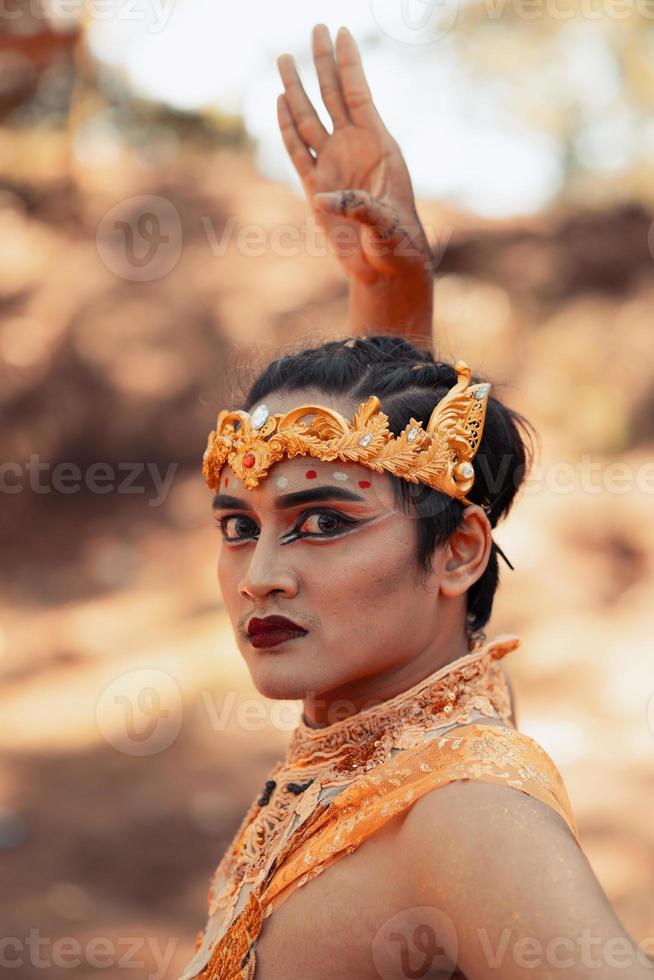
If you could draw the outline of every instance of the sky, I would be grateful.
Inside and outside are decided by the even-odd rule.
[[[333,34],[344,23],[358,40],[374,100],[390,132],[398,140],[410,170],[417,197],[437,198],[492,218],[535,212],[546,206],[559,189],[562,172],[561,146],[555,137],[511,115],[499,85],[480,86],[460,67],[452,42],[461,0],[246,0],[230,4],[217,0],[102,0],[114,4],[113,16],[94,17],[88,35],[96,57],[119,70],[135,94],[187,110],[216,107],[226,112],[241,114],[248,130],[258,143],[257,160],[263,174],[301,189],[277,128],[276,97],[283,89],[276,67],[276,57],[285,51],[294,55],[307,91],[327,125],[310,52],[312,25],[324,21]],[[560,69],[572,85],[588,90],[590,98],[610,103],[614,81],[600,45],[581,34],[568,53],[564,49]],[[609,126],[587,150],[596,159],[604,151],[609,166],[621,164],[609,159],[619,141]]]

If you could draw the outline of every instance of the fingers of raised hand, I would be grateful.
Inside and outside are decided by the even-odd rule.
[[[306,178],[315,166],[314,159],[309,150],[298,134],[284,95],[280,94],[277,99],[277,113],[279,126],[284,144],[294,166],[301,179]]]
[[[329,113],[335,128],[351,123],[345,103],[329,29],[323,24],[317,24],[314,28],[312,34],[312,50],[323,101]]]
[[[360,54],[356,43],[352,35],[345,27],[341,27],[336,36],[336,57],[343,95],[351,120],[355,125],[377,127],[384,125],[372,100],[371,92],[363,70]]]
[[[292,57],[284,53],[276,60],[285,91],[285,99],[297,133],[307,147],[311,147],[318,152],[330,135],[321,122],[315,109],[304,90]]]

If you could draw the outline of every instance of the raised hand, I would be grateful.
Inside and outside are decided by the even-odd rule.
[[[328,28],[322,23],[313,28],[312,49],[322,97],[333,124],[333,133],[325,129],[300,80],[293,58],[286,54],[279,56],[278,65],[285,92],[278,97],[278,118],[283,140],[316,216],[325,229],[332,249],[352,282],[372,287],[382,285],[411,291],[419,281],[423,287],[420,318],[428,317],[431,334],[432,255],[416,211],[410,176],[398,144],[386,128],[372,100],[355,40],[346,28],[339,29],[334,50]],[[411,320],[415,313],[407,310],[399,319]],[[386,299],[397,304],[397,296],[391,297],[386,289]],[[366,303],[374,311],[375,301]]]

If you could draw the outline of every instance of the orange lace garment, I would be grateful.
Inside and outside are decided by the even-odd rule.
[[[392,818],[430,790],[454,780],[473,779],[509,785],[539,799],[563,817],[578,843],[578,832],[563,781],[553,761],[535,741],[510,725],[510,694],[499,659],[520,645],[519,637],[502,635],[443,667],[398,696],[322,728],[310,728],[302,719],[291,735],[285,759],[271,769],[262,795],[253,802],[215,873],[209,893],[209,914],[205,930],[198,934],[195,954],[178,980],[252,980],[256,970],[256,941],[266,918],[300,886],[349,853]],[[485,718],[499,719],[501,726],[475,723]]]

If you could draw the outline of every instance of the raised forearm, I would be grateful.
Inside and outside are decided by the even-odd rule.
[[[433,332],[433,278],[430,271],[421,270],[408,275],[404,275],[372,284],[366,284],[356,280],[350,280],[349,317],[350,330],[353,335],[388,334],[399,334],[423,346],[433,347],[435,343]]]
[[[331,134],[325,127],[303,87],[292,56],[283,54],[277,61],[285,90],[277,104],[280,133],[316,216],[325,229],[331,249],[350,281],[350,329],[353,334],[398,333],[427,347],[432,347],[433,283],[433,257],[416,208],[410,175],[399,145],[386,128],[374,104],[354,38],[344,27],[339,30],[334,51],[327,26],[320,24],[314,28],[312,46],[321,92],[333,125]],[[342,228],[360,226],[355,240],[340,235]]]

